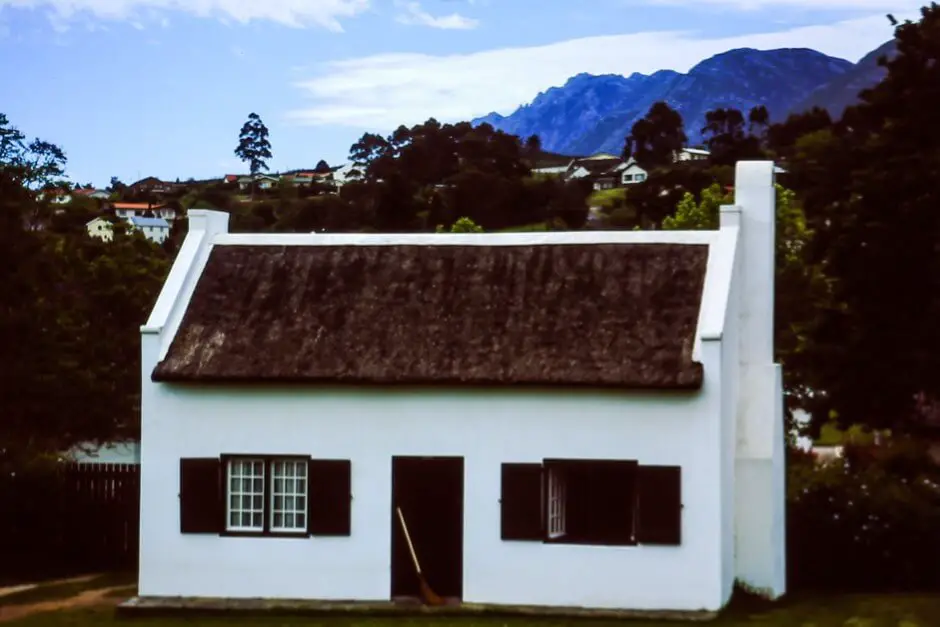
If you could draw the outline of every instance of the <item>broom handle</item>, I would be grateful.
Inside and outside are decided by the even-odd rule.
[[[412,543],[409,532],[402,513],[400,507],[396,506],[397,515],[402,526],[407,543],[418,575],[421,576],[421,569]]]

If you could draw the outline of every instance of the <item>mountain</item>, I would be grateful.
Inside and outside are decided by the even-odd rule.
[[[773,120],[783,119],[806,96],[852,72],[857,66],[846,60],[832,57],[810,49],[781,49],[765,51],[743,48],[722,53],[701,62],[685,74],[665,69],[649,75],[635,73],[630,76],[577,74],[560,87],[552,87],[508,116],[495,113],[473,120],[474,124],[488,122],[496,128],[524,137],[535,134],[541,138],[543,149],[564,154],[590,154],[601,151],[619,153],[634,122],[645,114],[655,101],[664,100],[683,115],[690,144],[700,143],[705,112],[720,107],[734,107],[746,112],[756,105],[766,105]]]
[[[815,90],[794,106],[793,111],[804,111],[816,106],[827,109],[833,118],[839,118],[847,107],[857,103],[859,92],[878,84],[886,75],[888,70],[878,65],[878,59],[882,56],[892,57],[897,54],[896,41],[892,40],[887,42],[861,59],[858,63],[845,73]]]

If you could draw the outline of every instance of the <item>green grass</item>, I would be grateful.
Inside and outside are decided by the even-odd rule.
[[[686,627],[697,624],[713,625],[717,627],[933,627],[940,625],[940,595],[866,595],[820,596],[796,598],[776,604],[749,601],[737,602],[716,620],[708,623],[654,621],[629,621],[550,619],[525,619],[429,617],[373,618],[362,616],[329,619],[282,616],[226,618],[135,619],[128,624],[139,624],[143,627],[226,627],[246,625],[265,627],[571,627],[583,626],[611,627],[628,625],[632,627]],[[38,614],[7,624],[19,627],[79,627],[108,626],[117,622],[110,607]]]
[[[68,583],[40,583],[36,587],[0,597],[0,606],[18,605],[36,603],[45,601],[65,599],[69,598],[88,590],[120,586],[130,586],[135,585],[137,573],[110,573],[108,574],[100,575],[88,580]]]
[[[596,206],[609,209],[619,205],[626,197],[626,188],[612,188],[614,189],[601,190],[593,192],[589,197],[587,201],[589,206]]]

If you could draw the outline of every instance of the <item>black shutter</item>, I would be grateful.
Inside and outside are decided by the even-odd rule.
[[[542,486],[542,464],[504,463],[501,469],[501,539],[506,540],[543,540]]]
[[[681,468],[676,466],[640,466],[637,485],[637,541],[642,544],[675,545],[681,544],[681,512],[682,508],[681,495]]]
[[[317,460],[309,460],[308,531],[314,535],[351,536],[351,462],[347,460]]]
[[[220,459],[216,458],[185,458],[180,460],[180,533],[218,533],[222,531],[224,521],[223,496]]]

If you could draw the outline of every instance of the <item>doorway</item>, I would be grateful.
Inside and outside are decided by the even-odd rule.
[[[419,597],[419,582],[405,536],[396,511],[396,506],[401,508],[424,577],[435,593],[450,600],[461,600],[463,591],[463,539],[464,459],[460,457],[392,457],[392,481],[391,594],[392,600]]]

